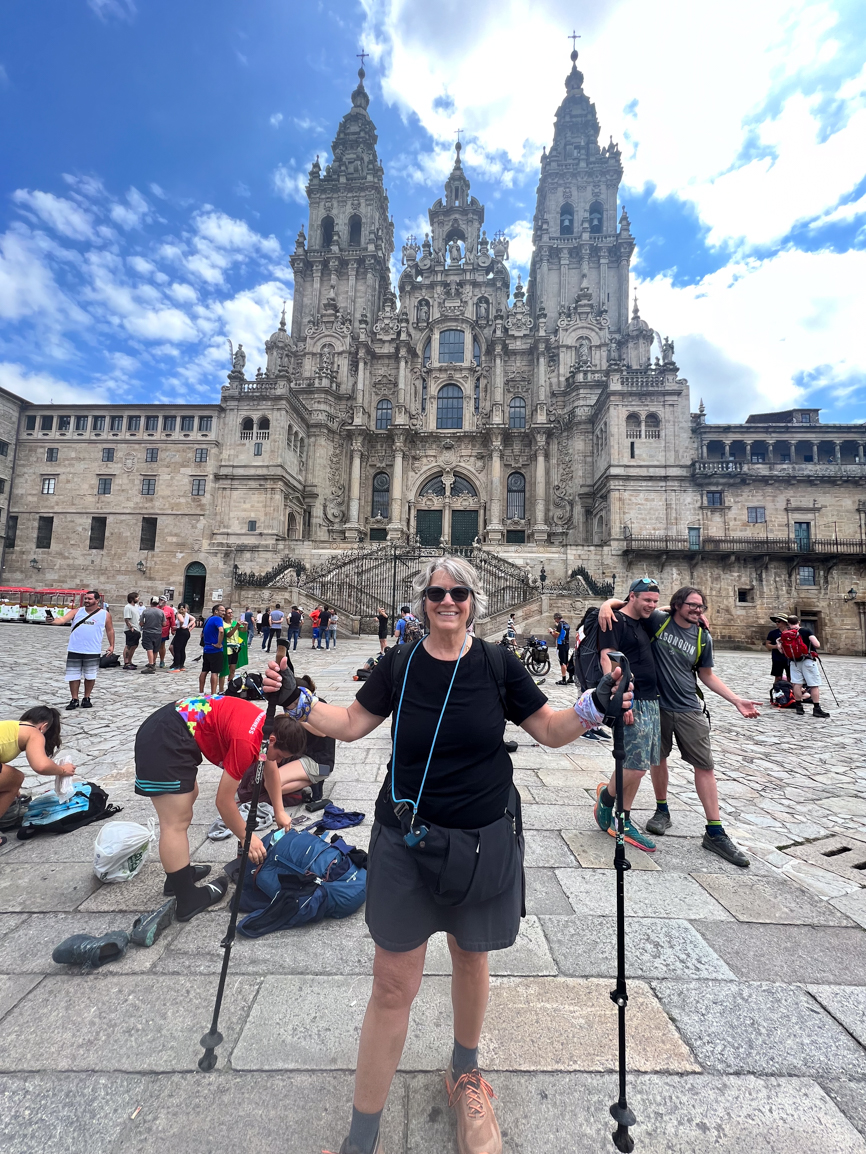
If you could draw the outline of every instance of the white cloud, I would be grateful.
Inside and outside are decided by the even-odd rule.
[[[866,193],[858,199],[841,204],[811,222],[810,229],[834,223],[846,223],[866,214]]]
[[[7,87],[10,83],[8,72],[4,65],[0,64],[0,87]]]
[[[93,222],[92,217],[72,201],[45,192],[20,189],[12,193],[12,200],[24,210],[31,220],[35,216],[61,235],[77,241],[93,240],[94,236]]]
[[[167,195],[163,189],[157,183],[151,182],[149,185],[149,189],[153,195],[160,199],[166,199]]]
[[[274,191],[285,200],[291,200],[304,205],[307,203],[306,188],[308,182],[306,176],[299,172],[293,171],[281,164],[272,172],[272,180]]]
[[[97,16],[105,22],[112,17],[124,21],[131,22],[137,12],[134,0],[87,0],[88,5]]]
[[[126,229],[140,227],[143,222],[149,219],[150,209],[147,201],[136,188],[131,187],[126,195],[126,204],[114,203],[110,210],[110,216],[117,224]]]
[[[278,128],[281,123],[283,119],[283,114],[280,112],[276,112],[270,116],[269,121],[272,127]]]
[[[109,399],[103,391],[91,387],[83,388],[69,384],[45,372],[30,372],[21,364],[10,362],[0,362],[0,387],[34,403],[63,402],[73,404],[84,404]]]

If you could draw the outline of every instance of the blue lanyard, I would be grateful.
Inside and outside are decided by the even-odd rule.
[[[435,730],[418,795],[414,802],[410,799],[397,799],[395,792],[396,752],[396,741],[400,717],[410,665],[416,651],[423,644],[423,640],[414,646],[407,663],[396,716],[392,744],[391,775],[392,781],[391,788],[392,800],[395,805],[407,804],[412,806],[413,811],[412,826],[414,824],[432,758],[433,752],[443,717],[463,654],[465,650],[468,637],[467,632],[457,660]]]

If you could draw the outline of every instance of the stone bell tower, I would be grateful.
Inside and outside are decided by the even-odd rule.
[[[384,172],[376,151],[378,136],[368,112],[370,98],[364,87],[365,69],[358,69],[359,82],[351,96],[352,107],[342,119],[332,144],[332,162],[323,171],[317,158],[310,170],[307,192],[310,208],[307,236],[301,228],[291,260],[295,278],[292,336],[297,341],[311,322],[315,325],[327,301],[332,311],[346,317],[356,335],[362,314],[372,323],[390,286],[389,263],[393,248],[393,225],[383,181]]]

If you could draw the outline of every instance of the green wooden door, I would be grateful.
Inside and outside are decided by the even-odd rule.
[[[469,510],[452,510],[451,521],[451,547],[470,547],[478,533],[478,509]]]
[[[416,515],[416,529],[421,546],[438,546],[442,535],[442,509],[418,509]]]

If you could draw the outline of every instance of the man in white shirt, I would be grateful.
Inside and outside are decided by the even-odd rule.
[[[139,627],[140,611],[138,604],[139,592],[130,592],[123,612],[126,645],[123,652],[123,670],[131,670],[138,667],[131,662],[141,638]]]
[[[101,594],[96,590],[88,590],[83,596],[83,607],[71,609],[61,617],[56,618],[49,624],[58,625],[71,624],[66,665],[66,679],[69,684],[71,700],[65,709],[92,708],[91,694],[97,675],[104,633],[109,643],[108,653],[114,653],[115,637],[110,612],[102,607]],[[83,699],[79,702],[79,690],[82,677],[85,683]]]

